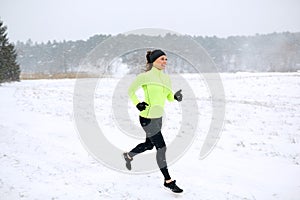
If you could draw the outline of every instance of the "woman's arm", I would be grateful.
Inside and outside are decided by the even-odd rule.
[[[170,77],[168,77],[168,83],[167,88],[168,86],[167,90],[168,88],[168,93],[167,98],[169,102],[170,102],[174,101],[174,95],[172,91],[172,85]]]
[[[134,105],[136,105],[140,102],[135,92],[139,89],[138,88],[142,86],[143,82],[144,76],[143,74],[139,74],[136,78],[131,84],[128,90],[128,95],[131,100],[132,101]]]

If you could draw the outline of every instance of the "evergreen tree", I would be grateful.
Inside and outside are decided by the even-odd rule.
[[[17,55],[13,44],[9,43],[7,36],[6,29],[7,31],[7,27],[3,25],[3,23],[0,19],[0,83],[7,82],[15,81],[19,81],[20,79],[20,67],[17,63],[16,58],[17,60]]]

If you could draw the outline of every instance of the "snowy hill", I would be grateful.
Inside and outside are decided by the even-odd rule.
[[[199,107],[199,124],[197,130],[197,137],[183,157],[169,167],[170,174],[184,190],[184,194],[179,196],[168,192],[163,189],[163,178],[159,171],[136,175],[119,171],[106,167],[89,154],[82,144],[75,128],[73,116],[73,95],[75,80],[68,79],[58,80],[34,80],[3,84],[0,88],[0,101],[1,105],[0,120],[0,199],[8,200],[17,199],[141,199],[182,199],[221,200],[225,199],[236,200],[298,200],[300,196],[300,96],[300,75],[296,73],[238,73],[234,74],[221,74],[226,96],[226,112],[224,125],[220,141],[210,155],[203,160],[199,159],[199,154],[209,126],[211,114],[211,104],[208,91],[195,75],[188,75],[184,77],[194,87],[194,91]],[[102,105],[104,99],[109,106],[112,87],[118,80],[117,78],[103,79],[107,89],[96,92],[95,96],[97,119],[102,129],[115,134],[108,136],[112,141],[116,141],[115,145],[121,145],[124,150],[128,150],[141,139],[135,139],[131,144],[116,140],[122,133],[111,118],[111,107]],[[178,127],[178,119],[167,118],[163,132],[167,145],[175,138],[174,132]],[[167,113],[180,114],[180,106],[167,103]],[[137,113],[131,106],[133,120]]]

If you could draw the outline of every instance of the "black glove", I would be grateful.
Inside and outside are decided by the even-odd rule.
[[[181,102],[183,97],[183,95],[181,93],[182,90],[181,89],[174,94],[174,99],[178,101],[179,102]]]
[[[139,111],[142,111],[146,109],[146,106],[150,106],[145,102],[141,102],[136,105],[136,106]]]

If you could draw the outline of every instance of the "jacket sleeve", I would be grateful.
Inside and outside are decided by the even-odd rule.
[[[167,97],[168,101],[170,102],[174,101],[174,96],[173,92],[170,92]]]
[[[128,95],[131,100],[132,101],[134,105],[136,105],[140,102],[136,94],[136,92],[138,89],[138,88],[142,86],[143,82],[143,74],[139,74],[136,78],[131,84],[128,90]]]
[[[174,95],[172,91],[172,87],[171,80],[168,76],[168,93],[167,98],[169,102],[175,101],[174,100]]]

